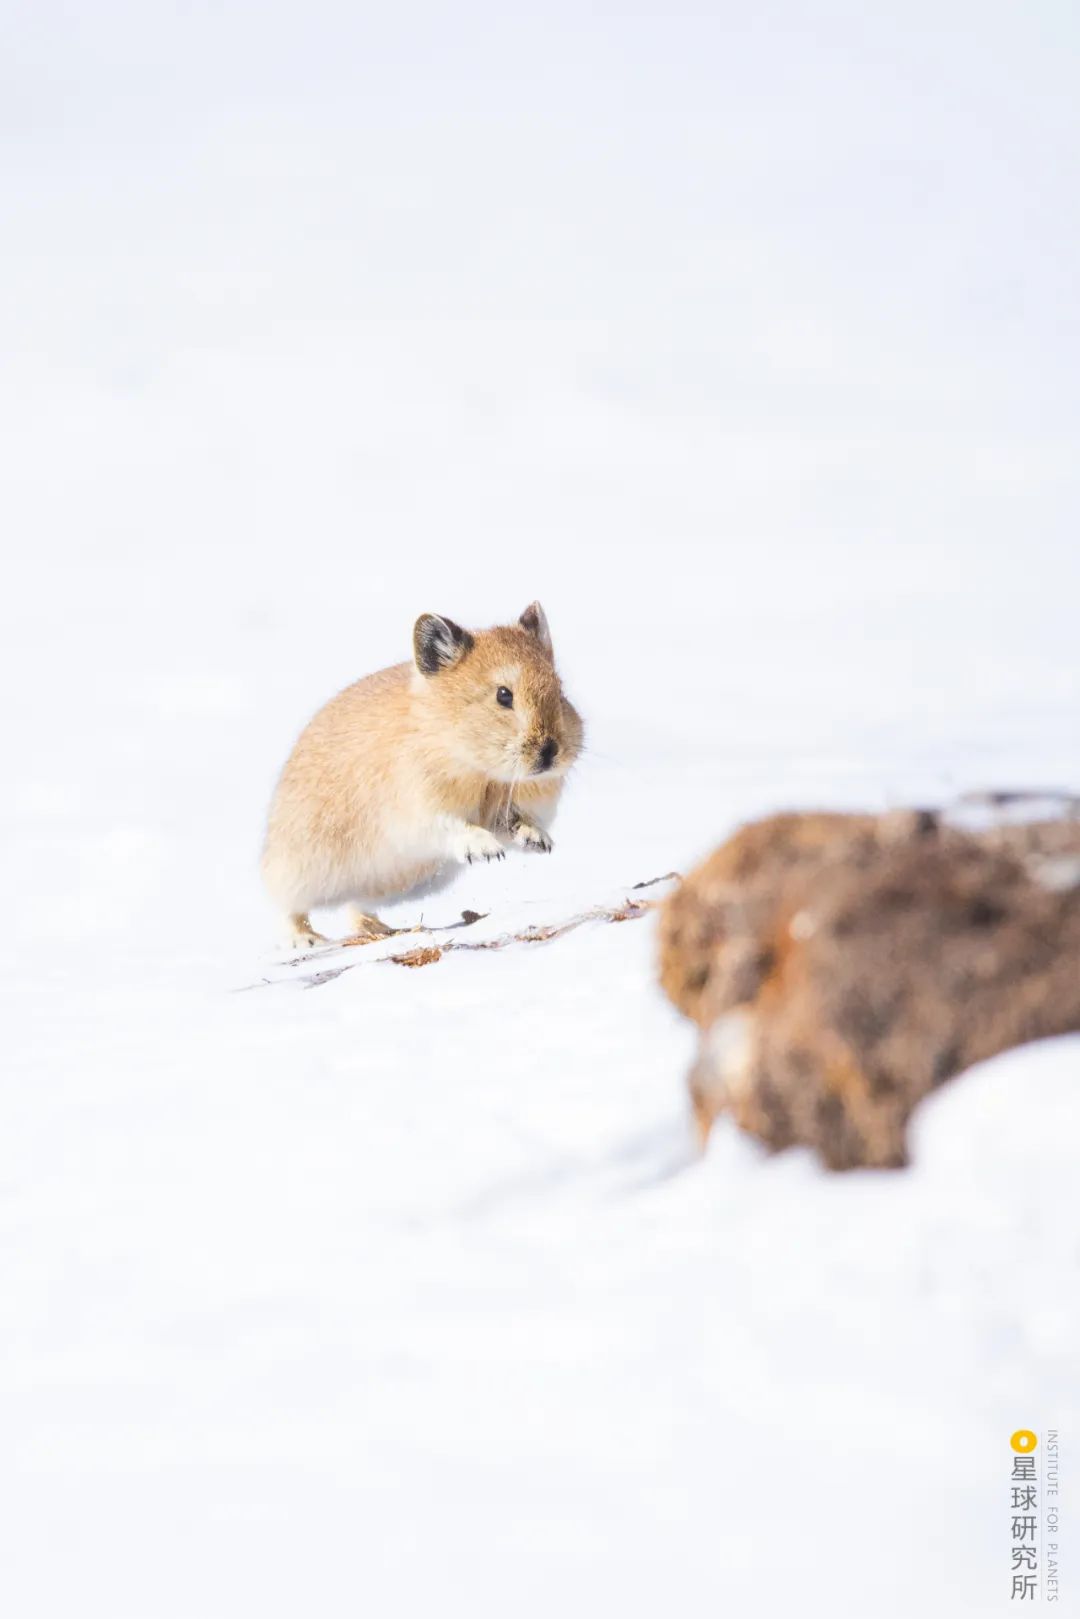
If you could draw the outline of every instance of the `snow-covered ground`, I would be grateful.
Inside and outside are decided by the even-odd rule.
[[[102,0],[79,11],[46,2],[6,12],[0,406],[5,721],[3,1071],[0,1081],[0,1601],[12,1619],[234,1619],[239,1616],[991,1614],[1009,1602],[1008,1435],[1057,1425],[1067,1460],[1080,1440],[1080,1040],[1013,1053],[949,1086],[920,1113],[910,1172],[828,1178],[797,1153],[775,1160],[721,1128],[704,1162],[689,1158],[683,1080],[693,1038],[654,987],[652,920],[587,927],[548,944],[236,992],[277,970],[255,866],[268,790],[299,725],[339,685],[405,653],[420,610],[482,625],[542,598],[591,746],[570,786],[553,854],[467,872],[427,913],[552,921],[699,857],[742,818],[780,806],[880,806],[990,785],[1078,785],[1079,388],[1076,17],[1063,7],[784,5],[589,20],[576,9],[148,8]],[[1066,1499],[1064,1613],[1080,1611],[1080,1518]]]

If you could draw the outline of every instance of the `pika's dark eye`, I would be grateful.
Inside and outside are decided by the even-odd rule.
[[[504,686],[500,686],[497,690],[496,694],[497,702],[502,706],[506,708],[512,707],[513,703],[513,694],[511,690]]]

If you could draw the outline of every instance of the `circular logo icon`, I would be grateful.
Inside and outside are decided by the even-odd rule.
[[[1013,1433],[1010,1440],[1011,1448],[1018,1453],[1031,1453],[1036,1447],[1038,1442],[1036,1434],[1030,1430],[1021,1429]]]

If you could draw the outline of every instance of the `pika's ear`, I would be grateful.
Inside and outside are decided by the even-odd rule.
[[[519,619],[520,626],[537,639],[542,647],[549,655],[553,654],[553,649],[549,625],[543,609],[538,601],[534,601],[524,610]]]
[[[474,637],[448,618],[432,614],[422,614],[414,625],[413,640],[415,661],[420,672],[429,677],[461,660],[474,647]]]

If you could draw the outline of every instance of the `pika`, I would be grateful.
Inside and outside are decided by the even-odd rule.
[[[325,942],[308,921],[311,909],[348,903],[355,934],[375,937],[390,931],[374,912],[376,903],[435,885],[455,863],[503,859],[506,844],[546,853],[553,848],[547,827],[583,740],[583,721],[561,690],[545,611],[534,601],[514,624],[471,633],[440,614],[424,613],[413,626],[413,660],[359,679],[326,704],[303,730],[281,774],[271,804],[262,861],[265,886],[286,920],[286,943],[299,948]]]

